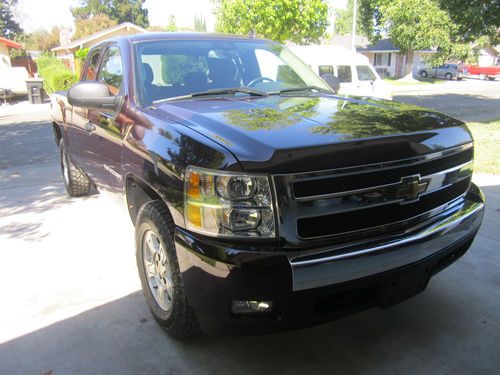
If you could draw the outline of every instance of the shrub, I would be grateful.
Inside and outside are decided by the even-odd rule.
[[[73,85],[78,82],[78,78],[76,74],[68,70],[64,71],[59,71],[52,75],[50,80],[51,80],[50,84],[52,92],[57,91],[67,90]]]
[[[39,74],[44,80],[44,88],[47,93],[52,93],[56,91],[66,90],[79,80],[78,79],[76,74],[72,72],[65,66],[61,60],[49,54],[44,54],[37,60],[37,69]]]

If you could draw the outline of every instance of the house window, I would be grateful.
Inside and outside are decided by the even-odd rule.
[[[391,53],[375,53],[374,62],[374,66],[390,66],[391,64]]]

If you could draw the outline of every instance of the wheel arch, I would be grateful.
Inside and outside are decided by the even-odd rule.
[[[135,224],[140,208],[146,203],[155,200],[160,200],[165,206],[170,215],[172,216],[169,205],[157,191],[147,183],[138,177],[132,174],[126,176],[125,185],[125,196],[129,214],[133,224]]]
[[[60,126],[54,121],[53,120],[52,124],[54,135],[55,141],[58,146],[62,137],[62,132]]]

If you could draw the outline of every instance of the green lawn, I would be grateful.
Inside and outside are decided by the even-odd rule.
[[[474,167],[475,171],[479,172],[495,174],[500,174],[500,120],[494,120],[496,121],[478,123],[472,122],[467,124],[473,135],[475,142],[475,160]]]
[[[382,79],[384,80],[384,81],[392,85],[397,86],[417,85],[424,84],[429,84],[442,83],[447,82],[446,80],[433,78],[415,78],[415,81],[411,82],[412,81],[400,81],[400,78],[387,77]]]

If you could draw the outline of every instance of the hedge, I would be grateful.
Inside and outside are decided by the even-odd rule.
[[[77,75],[69,70],[63,63],[62,61],[55,57],[50,55],[42,55],[37,62],[37,69],[39,74],[44,80],[44,88],[46,92],[51,93],[68,89],[79,80],[78,79]]]

